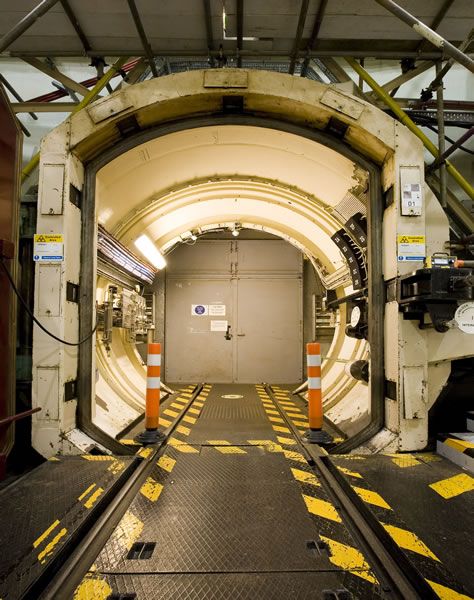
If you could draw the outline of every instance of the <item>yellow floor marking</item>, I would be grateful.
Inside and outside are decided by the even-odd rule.
[[[162,455],[157,462],[158,466],[170,473],[173,469],[176,463],[176,460],[166,455]]]
[[[271,440],[248,440],[248,443],[255,446],[260,446],[264,447],[265,450],[269,452],[284,452],[284,451],[281,445],[277,444]]]
[[[382,523],[383,526],[393,539],[400,547],[430,558],[439,562],[439,560],[435,554],[431,551],[417,535],[413,532],[390,525]]]
[[[92,491],[92,489],[96,487],[96,484],[94,483],[90,485],[78,498],[79,501],[83,499],[86,496]]]
[[[324,500],[319,499],[303,494],[303,498],[306,504],[308,511],[312,514],[323,517],[336,522],[342,522],[342,521],[334,506],[330,503]]]
[[[172,407],[176,409],[181,410],[183,409],[183,405],[180,404],[176,402],[174,402],[170,404],[170,407]]]
[[[314,474],[295,468],[291,468],[292,473],[295,479],[298,481],[316,486],[321,486]]]
[[[198,409],[192,407],[190,408],[189,408],[188,412],[196,415],[200,415],[201,411]]]
[[[413,456],[414,455],[408,454],[388,454],[386,455],[392,457],[392,462],[401,468],[405,468],[419,465],[422,463]]]
[[[68,529],[64,528],[59,531],[59,532],[53,539],[44,549],[43,551],[38,554],[38,560],[43,564],[45,563],[47,558],[52,554],[54,549],[62,537],[66,535]]]
[[[446,479],[444,479],[429,485],[434,491],[444,498],[447,499],[454,497],[466,492],[474,490],[474,478],[466,473],[462,473]]]
[[[165,414],[174,418],[178,417],[179,415],[179,413],[175,411],[173,411],[169,409],[165,409],[163,412],[163,414]]]
[[[293,409],[290,411],[285,409],[286,414],[290,417],[293,418],[300,418],[304,416],[302,412],[303,411],[297,411],[294,409]]]
[[[178,397],[175,400],[174,398],[174,402],[178,403],[182,405],[184,405],[188,404],[189,400],[190,399]]]
[[[427,583],[430,585],[441,600],[472,600],[472,597],[466,595],[458,592],[450,588],[444,586],[438,583],[426,579]]]
[[[48,460],[52,462],[60,461],[60,459],[55,456],[53,456],[48,459]]]
[[[358,494],[361,499],[366,502],[373,505],[390,510],[392,510],[390,506],[377,492],[373,491],[363,488],[353,486],[354,491]]]
[[[443,458],[437,454],[431,453],[427,452],[429,453],[418,453],[417,456],[418,459],[426,463],[433,462],[439,462],[443,460]]]
[[[51,524],[33,543],[33,547],[35,548],[39,546],[49,535],[59,524],[60,522],[61,521],[57,520]]]
[[[290,438],[283,437],[281,436],[277,436],[277,440],[282,444],[287,445],[296,445],[297,443],[294,439]]]
[[[163,485],[159,483],[152,477],[147,477],[146,482],[142,486],[140,490],[141,494],[153,502],[157,501],[163,489]]]
[[[320,535],[321,540],[328,544],[330,551],[330,561],[335,565],[345,570],[349,571],[353,574],[375,584],[377,581],[371,573],[369,564],[365,561],[364,557],[357,549]]]
[[[168,427],[172,424],[172,421],[170,421],[166,419],[161,416],[159,418],[159,424],[163,426]]]
[[[268,415],[279,415],[280,413],[276,410],[268,408],[268,410],[266,407],[265,411],[267,414]]]
[[[174,447],[179,451],[183,453],[199,453],[199,450],[198,450],[192,446],[174,438],[170,438],[168,441],[169,444]]]
[[[182,425],[178,425],[176,429],[176,431],[184,435],[190,435],[191,431],[191,429]]]
[[[451,447],[460,452],[464,452],[467,449],[474,448],[474,443],[464,440],[449,438],[443,441],[443,443],[448,446]]]
[[[293,424],[298,427],[302,427],[306,428],[309,427],[309,421],[300,421],[292,420]]]
[[[204,403],[203,402],[195,401],[193,405],[196,407],[202,408],[204,405]]]
[[[153,451],[153,448],[149,447],[142,447],[144,448],[140,448],[136,453],[136,455],[146,459]]]
[[[229,446],[231,445],[229,441],[225,440],[208,440],[208,444],[216,446],[215,445],[223,446],[225,445]]]
[[[186,398],[190,398],[192,397],[192,393],[185,392],[181,392],[180,395]]]
[[[97,455],[83,454],[85,455],[81,455],[83,459],[91,461],[111,461],[115,460],[115,458],[111,456],[107,455]]]
[[[337,469],[346,475],[353,477],[362,479],[363,478],[361,474],[357,472],[352,471],[346,468],[338,466]]]
[[[122,518],[114,533],[112,535],[121,547],[124,548],[129,551],[132,546],[139,538],[143,530],[144,526],[143,522],[130,511],[127,511]]]
[[[269,416],[268,418],[271,422],[276,423],[284,424],[286,422],[281,417],[277,417]]]
[[[214,446],[215,449],[223,454],[246,454],[247,452],[241,448],[237,446]]]
[[[262,403],[265,408],[274,409],[275,407],[275,406],[271,401],[265,402],[266,401],[262,402]]]
[[[294,402],[288,401],[284,401],[282,400],[278,402],[283,405],[285,407],[291,407],[291,409],[296,408],[296,406]]]
[[[89,498],[85,503],[84,501],[84,506],[89,509],[89,508],[93,508],[92,507],[97,500],[104,491],[104,489],[100,487],[89,497]]]
[[[123,470],[125,467],[125,463],[117,459],[116,461],[109,466],[107,470],[112,473],[116,474]]]
[[[192,417],[188,415],[185,415],[182,420],[184,422],[192,424],[195,424],[197,420],[195,417]]]
[[[280,433],[291,433],[290,429],[289,428],[277,425],[272,425],[272,428],[276,431]]]
[[[76,589],[74,595],[73,600],[105,600],[112,594],[113,590],[105,580],[86,576],[81,583]]]
[[[286,450],[284,448],[283,452],[285,457],[290,460],[293,460],[298,462],[307,464],[307,462],[302,454],[301,454],[297,452]]]

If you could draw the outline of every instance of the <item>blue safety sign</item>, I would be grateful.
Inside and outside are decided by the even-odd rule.
[[[209,314],[208,305],[196,304],[197,305],[192,305],[192,315],[197,316],[205,316]]]

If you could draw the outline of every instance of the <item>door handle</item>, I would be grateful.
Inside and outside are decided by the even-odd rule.
[[[230,332],[231,326],[229,325],[228,324],[227,329],[225,335],[225,339],[227,340],[231,340],[232,338],[232,334]]]
[[[239,337],[243,337],[247,334],[243,333],[241,333],[236,335]]]

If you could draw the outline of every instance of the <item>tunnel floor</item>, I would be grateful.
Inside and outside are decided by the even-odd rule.
[[[77,600],[186,599],[264,599],[315,598],[344,600],[388,597],[363,546],[346,523],[338,503],[319,479],[303,454],[289,423],[302,432],[307,425],[304,404],[282,387],[274,386],[271,391],[259,385],[206,385],[194,395],[188,387],[163,404],[163,419],[180,419],[162,453],[153,459],[150,471],[100,551],[91,558],[91,566],[72,596]],[[434,453],[408,455],[330,456],[331,465],[387,536],[387,543],[395,545],[429,590],[419,597],[464,600],[474,593],[472,572],[474,478]],[[46,463],[2,492],[1,546],[8,549],[1,558],[0,598],[42,598],[35,585],[38,578],[54,578],[54,569],[48,571],[69,543],[79,546],[81,541],[73,538],[83,520],[89,518],[136,462],[152,455],[153,447],[139,448],[137,457],[62,457]]]

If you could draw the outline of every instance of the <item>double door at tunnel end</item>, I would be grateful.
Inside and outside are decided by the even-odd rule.
[[[181,245],[169,258],[166,281],[165,370],[166,380],[171,382],[202,381],[217,383],[248,383],[262,381],[277,383],[297,382],[301,380],[303,364],[302,283],[302,255],[297,249],[281,240],[200,240],[193,246]]]

